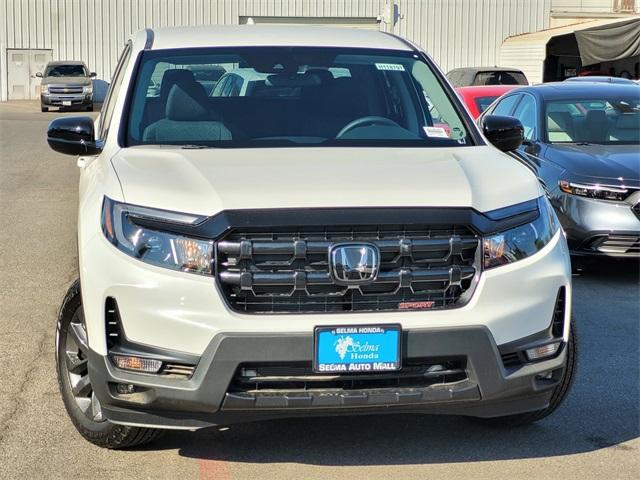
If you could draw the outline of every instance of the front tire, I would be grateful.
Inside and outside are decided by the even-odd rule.
[[[42,106],[41,107],[41,112],[47,112],[49,111],[48,107]]]
[[[56,366],[59,386],[64,405],[71,420],[77,430],[85,439],[98,446],[113,449],[127,448],[147,443],[157,438],[161,430],[112,424],[103,414],[100,403],[92,388],[88,370],[88,347],[79,280],[76,280],[68,290],[59,312],[56,333]]]

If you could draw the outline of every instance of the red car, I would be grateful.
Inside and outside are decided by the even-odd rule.
[[[456,88],[458,94],[465,104],[469,112],[473,117],[475,119],[496,99],[512,89],[520,87],[522,85],[488,85],[486,86],[476,86],[460,87]]]

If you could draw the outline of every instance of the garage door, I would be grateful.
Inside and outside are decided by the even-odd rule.
[[[20,100],[39,99],[39,93],[40,79],[35,76],[37,72],[43,72],[46,65],[52,58],[52,50],[20,49],[7,49],[7,56],[8,61],[7,72],[8,100]]]
[[[374,17],[290,17],[268,16],[245,16],[240,18],[240,24],[258,24],[281,25],[304,25],[327,26],[371,29],[376,30],[380,30],[380,21]]]

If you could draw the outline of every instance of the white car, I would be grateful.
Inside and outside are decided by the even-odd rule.
[[[507,117],[486,116],[480,132],[441,72],[423,52],[400,38],[377,32],[323,28],[240,26],[144,30],[132,37],[121,56],[97,124],[84,117],[64,117],[51,122],[47,136],[52,149],[80,157],[78,240],[80,279],[71,286],[60,310],[57,332],[57,367],[63,402],[78,431],[92,443],[113,449],[149,442],[162,429],[194,429],[250,420],[295,416],[406,412],[469,415],[512,425],[535,421],[553,412],[567,394],[574,373],[576,346],[570,320],[571,272],[565,237],[537,179],[528,169],[503,152],[517,148],[522,140],[521,122]],[[266,78],[259,95],[211,97],[191,73],[200,65],[250,69]],[[428,107],[437,108],[439,119],[435,126]],[[154,74],[162,79],[159,91],[152,89]]]

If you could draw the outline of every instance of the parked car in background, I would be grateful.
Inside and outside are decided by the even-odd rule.
[[[528,85],[529,83],[523,72],[519,69],[503,67],[468,67],[453,69],[446,74],[447,78],[454,87],[459,87],[489,85]]]
[[[524,127],[525,142],[515,153],[519,159],[536,173],[546,190],[567,235],[570,247],[575,254],[600,255],[622,257],[640,257],[640,87],[633,84],[578,82],[560,82],[523,88],[503,97],[484,113],[490,115],[509,115],[520,119]]]
[[[36,76],[42,78],[41,85],[41,111],[46,112],[51,107],[57,107],[67,109],[79,109],[93,111],[93,88],[92,79],[97,75],[90,71],[84,63],[79,61],[55,61],[47,64],[43,72],[38,72]]]
[[[504,153],[520,146],[523,128],[516,118],[485,117],[481,133],[446,80],[427,55],[405,40],[379,32],[317,27],[227,26],[142,30],[127,45],[115,72],[108,99],[98,122],[88,117],[61,117],[50,124],[47,142],[58,152],[85,156],[81,162],[78,232],[80,279],[71,286],[60,310],[56,333],[58,379],[64,404],[79,433],[101,447],[120,448],[149,442],[161,428],[190,430],[251,420],[344,414],[429,413],[474,416],[513,426],[538,421],[554,412],[569,392],[576,365],[575,336],[571,321],[571,268],[566,239],[536,176]],[[210,94],[193,73],[201,65],[241,65],[265,80],[251,95]],[[160,78],[159,94],[149,95],[151,83]]]
[[[634,80],[619,77],[603,76],[577,76],[575,77],[571,77],[564,80],[566,82],[574,82],[578,81],[581,82],[604,83],[627,84],[635,84]]]
[[[496,85],[494,86],[473,86],[456,88],[456,90],[474,119],[475,119],[494,102],[494,101],[507,92],[519,87],[516,85]]]

